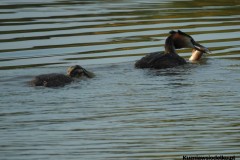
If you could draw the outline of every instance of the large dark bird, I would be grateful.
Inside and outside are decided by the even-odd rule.
[[[139,60],[135,63],[135,67],[138,68],[150,68],[159,69],[175,67],[181,65],[183,65],[187,63],[185,59],[181,57],[176,53],[176,49],[186,48],[190,48],[194,49],[193,54],[203,55],[199,53],[209,53],[210,51],[205,47],[197,43],[192,37],[185,33],[178,30],[177,32],[175,31],[170,31],[170,36],[166,39],[165,44],[165,52],[156,52],[148,54],[144,57]],[[201,56],[194,56],[195,58],[190,59],[193,60],[198,60],[197,58],[201,59]]]

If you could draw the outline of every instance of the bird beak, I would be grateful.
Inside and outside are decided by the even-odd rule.
[[[83,72],[87,77],[92,78],[96,75],[95,74],[91,72],[86,70],[87,69],[82,68]]]
[[[204,53],[210,54],[211,52],[208,48],[203,46],[196,42],[193,43],[195,49]]]

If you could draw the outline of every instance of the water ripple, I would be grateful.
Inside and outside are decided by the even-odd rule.
[[[240,124],[239,120],[239,72],[240,29],[239,15],[240,3],[235,0],[231,1],[223,0],[214,1],[178,0],[163,1],[153,0],[121,0],[115,1],[99,0],[93,1],[87,0],[79,1],[45,0],[38,2],[31,0],[1,0],[0,9],[0,91],[1,102],[0,125],[0,157],[7,160],[14,159],[63,159],[108,160],[123,159],[162,159],[171,160],[181,159],[183,155],[239,155]],[[149,52],[164,50],[164,43],[169,31],[179,29],[187,32],[203,45],[208,47],[212,52],[206,59],[197,63],[164,70],[140,70],[134,68],[133,62]],[[38,74],[55,72],[64,73],[67,66],[80,64],[96,73],[96,78],[73,83],[60,89],[36,88],[29,87],[28,81]],[[191,49],[179,50],[180,55],[186,58],[190,56]]]

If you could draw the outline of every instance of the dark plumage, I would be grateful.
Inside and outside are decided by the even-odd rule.
[[[30,82],[32,86],[37,86],[54,87],[60,87],[65,86],[65,85],[70,83],[76,79],[77,78],[81,78],[79,77],[85,76],[89,78],[91,78],[95,75],[91,72],[90,72],[78,65],[73,66],[69,67],[67,71],[67,75],[55,73],[45,74],[39,75],[37,76]]]
[[[174,31],[170,31],[170,36],[166,39],[165,44],[165,52],[156,52],[148,54],[144,57],[139,60],[135,63],[135,67],[138,68],[150,68],[161,69],[175,67],[181,65],[183,65],[187,63],[185,59],[181,57],[177,54],[175,49],[186,48],[193,48],[202,52],[209,52],[209,50],[203,46],[194,41],[194,39],[190,36],[178,30],[177,32]]]
[[[174,67],[180,65],[186,64],[187,63],[184,58],[183,58],[176,54],[166,54],[163,52],[155,52],[153,53],[147,54],[146,56],[136,62],[135,65],[136,68],[150,68],[161,69]]]
[[[53,87],[58,87],[63,86],[72,82],[73,80],[73,78],[69,76],[63,74],[51,73],[49,74],[44,74],[37,76],[31,81],[34,86],[38,86]]]

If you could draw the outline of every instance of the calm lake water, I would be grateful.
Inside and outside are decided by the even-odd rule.
[[[1,0],[0,5],[0,132],[0,160],[30,160],[37,159],[60,160],[117,160],[159,159],[170,160],[181,160],[183,155],[211,155],[240,156],[240,150],[240,4],[240,0],[108,0],[44,0],[40,1],[28,0]],[[170,69],[161,70],[135,69],[134,62],[149,52],[164,50],[164,43],[169,31],[179,29],[189,34],[197,41],[213,52],[200,62]],[[67,67],[76,64],[80,64],[96,74],[95,78],[78,81],[64,87],[55,89],[38,87],[30,87],[27,82],[37,75],[44,73],[65,73]],[[180,55],[187,58],[191,55],[191,49],[179,50]]]

